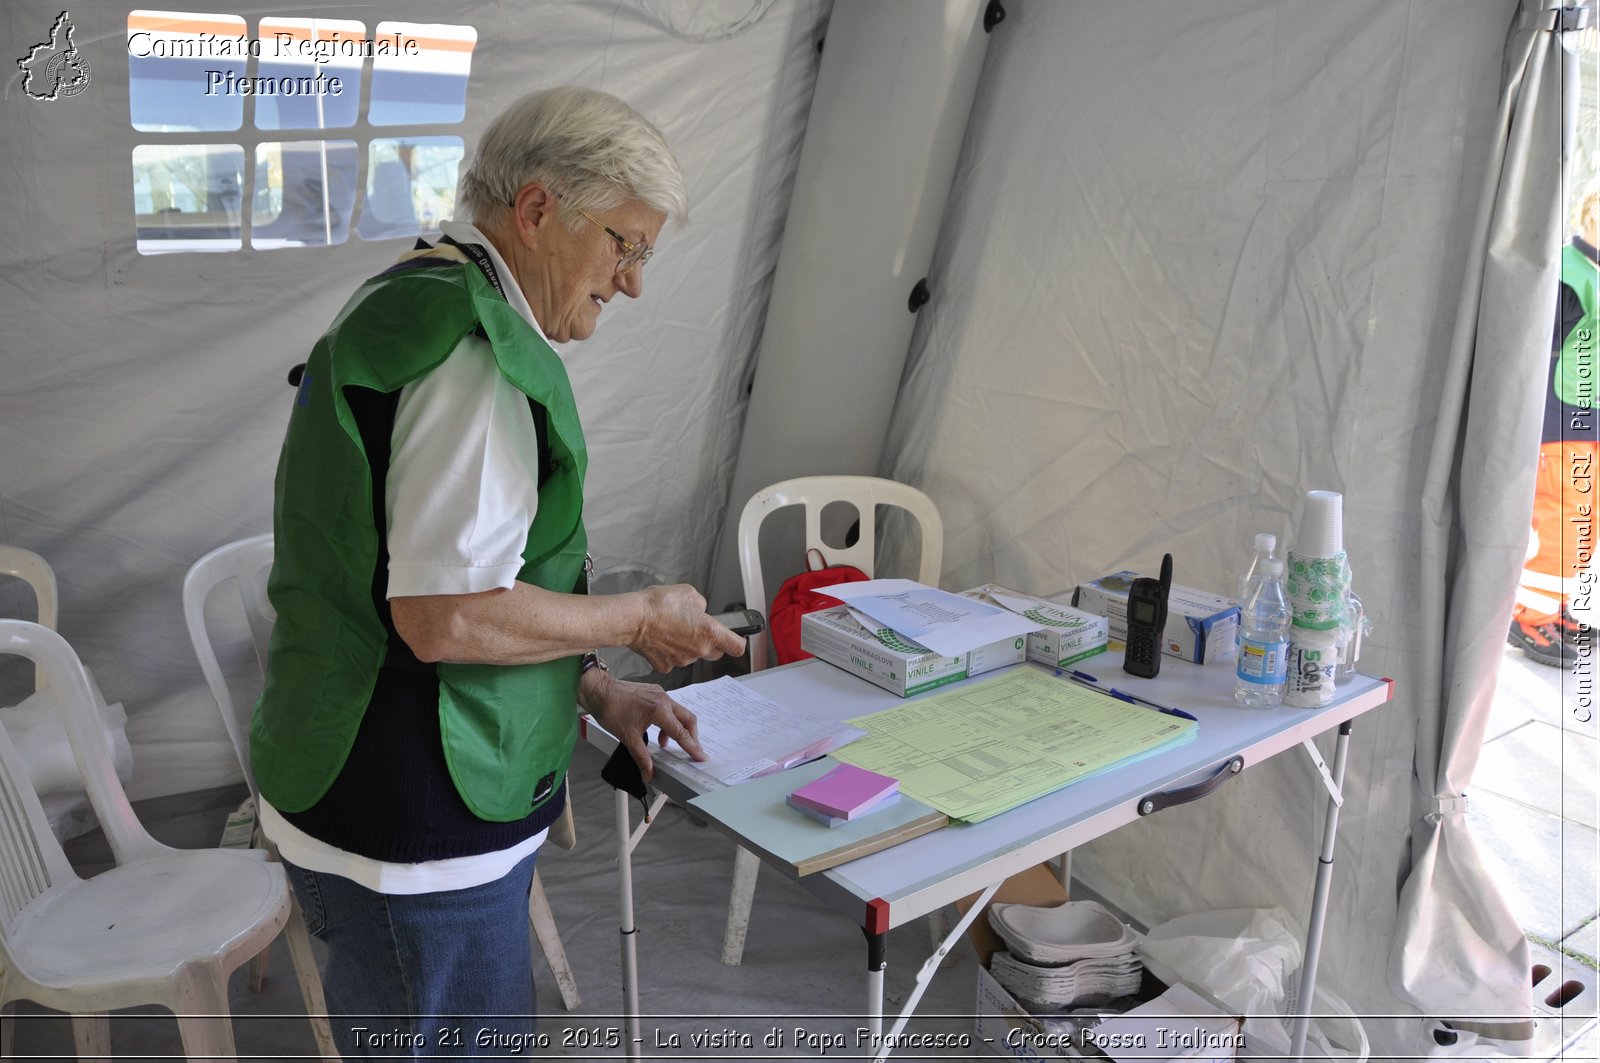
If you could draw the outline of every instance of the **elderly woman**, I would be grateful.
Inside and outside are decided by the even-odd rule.
[[[649,778],[648,724],[698,757],[694,718],[656,687],[614,681],[599,665],[595,648],[627,645],[662,670],[743,650],[743,640],[705,614],[702,596],[684,585],[613,596],[587,596],[583,493],[586,452],[566,372],[550,344],[587,339],[614,295],[641,296],[644,268],[665,220],[685,215],[683,176],[660,133],[625,103],[597,91],[564,87],[524,97],[490,125],[463,182],[462,199],[474,223],[446,223],[437,246],[420,246],[359,289],[314,348],[300,381],[276,477],[276,558],[268,590],[277,612],[265,690],[253,722],[252,757],[265,832],[281,851],[310,928],[328,943],[325,994],[345,1056],[471,1052],[481,1033],[500,1044],[532,1029],[533,997],[525,908],[538,846],[563,807],[579,706],[621,737]]]

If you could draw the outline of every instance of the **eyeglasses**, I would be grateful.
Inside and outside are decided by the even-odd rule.
[[[613,229],[591,215],[581,207],[573,206],[575,210],[585,218],[602,229],[616,241],[622,251],[617,264],[616,273],[621,274],[629,271],[637,265],[642,267],[653,256],[653,248],[647,244],[634,244]]]

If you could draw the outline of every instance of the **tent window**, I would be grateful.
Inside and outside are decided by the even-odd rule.
[[[261,129],[319,129],[351,127],[357,120],[366,26],[359,21],[274,17],[259,20],[260,55],[257,74],[266,90],[255,94],[255,125]]]
[[[174,132],[237,130],[242,126],[244,96],[233,93],[203,91],[213,77],[217,88],[245,76],[249,50],[245,20],[237,16],[135,10],[127,16],[131,124],[139,131]]]
[[[324,246],[346,243],[353,225],[364,240],[408,237],[432,230],[453,211],[464,141],[422,129],[372,136],[372,126],[438,126],[462,122],[476,32],[473,26],[380,21],[369,37],[365,22],[311,17],[262,17],[252,38],[245,20],[237,15],[138,10],[127,16],[132,128],[149,135],[133,151],[132,177],[137,251],[142,254]],[[238,130],[243,144],[193,143],[196,133]],[[248,129],[304,131],[300,140],[255,140]],[[317,130],[345,130],[341,139],[321,139]]]
[[[140,253],[149,254],[164,250],[224,251],[240,249],[241,194],[245,154],[241,146],[228,144],[190,145],[140,145],[133,150],[132,161],[137,246]]]
[[[466,90],[477,32],[469,26],[391,22],[379,22],[375,39],[369,123],[376,125],[459,123],[465,116]],[[387,49],[380,47],[387,42],[393,45]]]
[[[464,156],[464,142],[454,135],[375,139],[369,144],[365,202],[357,228],[361,238],[370,240],[415,235],[436,230],[440,221],[453,215],[459,168]]]
[[[255,151],[256,185],[252,208],[251,246],[257,249],[341,244],[346,241],[356,196],[358,160],[357,144],[351,140],[309,140],[293,142],[259,144]]]

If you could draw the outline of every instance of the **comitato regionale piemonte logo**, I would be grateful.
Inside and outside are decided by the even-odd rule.
[[[16,61],[23,74],[22,88],[31,99],[51,101],[80,94],[90,82],[90,65],[73,42],[74,27],[68,12],[63,10],[52,26],[47,40],[30,48],[27,54]]]

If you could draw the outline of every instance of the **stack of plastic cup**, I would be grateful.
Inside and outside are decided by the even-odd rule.
[[[1350,585],[1350,572],[1342,538],[1342,495],[1333,491],[1309,490],[1295,549],[1287,553],[1286,584],[1292,613],[1287,682],[1283,704],[1296,707],[1317,707],[1329,703],[1334,695],[1342,626]]]

